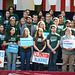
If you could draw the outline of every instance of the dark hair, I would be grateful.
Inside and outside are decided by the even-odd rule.
[[[8,31],[7,35],[8,37],[9,40],[11,36],[11,32],[10,31],[15,27],[11,27]],[[14,35],[12,36],[15,36],[15,32]]]
[[[6,14],[5,12],[4,18],[3,22],[4,21],[6,20]],[[9,15],[8,20],[10,20],[10,16]],[[6,12],[9,12],[10,13],[8,10]]]
[[[63,17],[60,13],[58,16],[59,19],[59,17]]]
[[[53,12],[54,13],[54,10],[52,9],[50,9],[49,12],[52,10]],[[53,18],[54,16],[54,14],[52,16]]]
[[[8,9],[9,13],[10,12],[10,8],[13,8],[13,12],[14,14],[15,10],[13,6],[10,6]]]
[[[32,17],[31,16],[27,16],[26,21],[28,18],[32,19]]]
[[[6,34],[5,29],[4,25],[0,25],[1,26],[3,26],[4,27],[3,34],[4,36]],[[1,31],[0,30],[0,32],[1,32]]]
[[[51,28],[52,30],[52,27],[55,27],[56,29],[56,25],[51,25],[50,29]]]
[[[68,22],[72,22],[70,20],[66,20],[65,24],[67,24]]]

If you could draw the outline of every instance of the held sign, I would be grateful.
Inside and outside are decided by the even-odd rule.
[[[66,48],[75,48],[75,44],[74,40],[63,40],[63,47]]]
[[[4,61],[5,51],[0,50],[0,67],[4,67]]]
[[[32,60],[32,62],[44,64],[48,64],[49,60],[49,55],[51,54],[47,53],[41,53],[41,54],[38,52],[34,52]]]

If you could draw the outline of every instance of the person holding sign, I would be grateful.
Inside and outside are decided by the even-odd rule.
[[[43,29],[42,28],[38,28],[38,29],[35,35],[34,40],[34,51],[36,51],[40,53],[44,52],[44,51],[46,47],[46,43],[43,33]],[[37,71],[38,69],[38,67],[40,67],[40,71],[43,71],[43,64],[34,63],[34,71]]]
[[[5,38],[3,42],[3,45],[6,46],[6,51],[7,63],[7,70],[14,70],[16,69],[16,63],[17,53],[13,53],[9,51],[11,50],[8,50],[9,44],[11,44],[16,45],[18,41],[17,36],[15,34],[15,28],[13,27],[12,26],[9,30],[9,31]],[[12,48],[14,52],[15,52],[14,48]],[[12,65],[12,66],[11,67],[11,65]],[[13,69],[11,69],[11,68],[12,68]]]
[[[56,32],[56,26],[55,25],[51,25],[51,32],[47,37],[47,45],[49,49],[48,48],[48,53],[50,53],[50,55],[48,67],[48,71],[52,71],[52,67],[54,72],[55,70],[56,72],[56,61],[58,53],[58,49],[59,45],[60,37]]]
[[[71,47],[72,44],[75,42],[71,43],[69,42],[69,40],[75,41],[75,37],[71,34],[71,28],[70,27],[68,27],[65,29],[65,35],[63,36],[60,41],[60,45],[62,49],[62,60],[63,60],[62,71],[66,71],[67,68],[67,64],[69,60],[69,71],[74,71],[73,64],[74,63],[74,54],[75,52],[74,52],[74,48]],[[65,46],[65,44],[64,44],[64,40],[67,40],[65,42],[67,42],[67,47]],[[67,47],[69,47],[67,48]]]
[[[19,39],[18,43],[20,47],[20,51],[21,61],[21,70],[24,70],[25,58],[26,60],[26,71],[29,71],[30,69],[30,60],[32,52],[31,53],[32,47],[33,46],[27,46],[27,43],[25,46],[21,46],[21,41]],[[20,38],[27,38],[31,37],[30,34],[30,32],[28,28],[25,28],[23,31],[23,36]],[[25,41],[28,42],[30,41]]]

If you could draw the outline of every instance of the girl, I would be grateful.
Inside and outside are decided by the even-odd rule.
[[[5,31],[6,31],[9,24],[10,14],[10,12],[8,11],[6,11],[5,15],[2,19],[2,24],[4,25]]]
[[[0,25],[0,33],[1,45],[2,46],[4,38],[5,38],[5,32],[4,25]],[[2,48],[1,47],[1,49],[2,49]]]
[[[51,17],[50,20],[53,21],[54,16],[54,12],[52,8],[51,10],[50,8],[49,13]]]
[[[8,9],[8,10],[10,13],[10,18],[11,16],[15,17],[16,21],[16,25],[17,25],[19,20],[19,16],[13,12],[15,11],[15,10],[13,6],[10,6]]]
[[[47,30],[45,28],[45,23],[43,21],[39,21],[38,24],[37,31],[38,29],[38,28],[42,28],[43,30],[43,32],[47,32]]]
[[[6,51],[7,63],[7,70],[14,70],[16,69],[16,63],[17,53],[14,53],[8,52],[8,48],[7,50],[9,43],[15,44],[13,45],[16,45],[18,40],[17,37],[16,35],[15,37],[15,28],[13,27],[11,27],[3,42],[3,45],[6,46]],[[11,69],[11,68],[12,68],[13,69]]]
[[[25,26],[25,19],[23,18],[21,18],[19,26],[20,26],[20,29],[24,24]]]
[[[38,28],[38,29],[35,35],[34,42],[34,51],[41,53],[45,51],[44,50],[46,47],[46,43],[45,39],[43,35],[43,29],[42,28]],[[40,71],[43,71],[43,64],[34,63],[34,71],[37,71],[38,69],[38,67],[40,67]]]
[[[31,52],[31,46],[21,46],[20,43],[20,41],[18,41],[19,46],[20,46],[20,50],[21,62],[21,70],[24,70],[24,66],[25,60],[26,58],[26,70],[29,71],[30,69],[30,64]],[[32,37],[30,35],[29,29],[27,28],[25,28],[23,32],[23,34],[22,38]]]

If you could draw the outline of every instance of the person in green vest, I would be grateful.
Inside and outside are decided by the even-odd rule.
[[[8,9],[8,10],[10,13],[11,18],[12,16],[15,17],[15,21],[17,22],[15,22],[17,26],[19,21],[19,16],[13,12],[15,12],[15,10],[13,6],[10,6]]]
[[[20,35],[20,29],[18,25],[15,25],[15,17],[10,17],[10,24],[7,28],[6,34],[7,33],[8,34],[10,28],[13,27],[15,28],[15,36],[16,34],[18,38]]]
[[[49,31],[50,26],[54,23],[51,21],[50,20],[50,15],[51,14],[47,13],[46,14],[45,26],[46,30]]]
[[[8,46],[10,43],[14,45],[17,45],[18,39],[16,35],[15,34],[15,28],[13,27],[12,26],[9,30],[9,31],[5,38],[4,37],[3,45],[6,46],[6,51],[7,63],[7,70],[16,70],[16,63],[17,53],[11,52],[8,51]],[[13,49],[14,51],[14,48]],[[17,49],[17,48],[16,47],[16,49]]]
[[[66,26],[64,22],[63,21],[63,17],[60,13],[60,15],[58,15],[59,21],[58,27],[61,29],[67,28],[66,27]]]
[[[38,21],[38,15],[33,15],[32,21],[33,20],[31,24],[34,25],[35,29],[37,27]]]
[[[47,42],[48,50],[47,48],[48,52],[49,54],[50,52],[49,62],[48,67],[48,71],[56,71],[56,61],[58,53],[58,49],[60,40],[60,35],[56,33],[56,25],[51,25],[51,32],[47,37]],[[53,68],[53,69],[52,70],[52,68]]]

